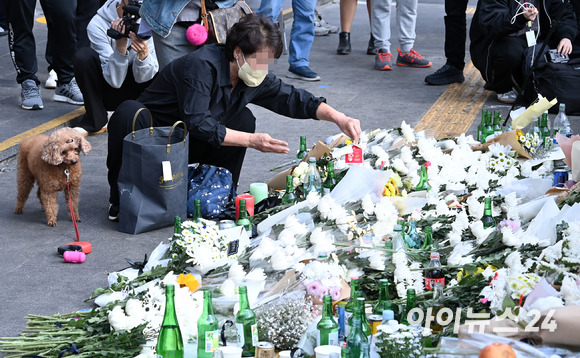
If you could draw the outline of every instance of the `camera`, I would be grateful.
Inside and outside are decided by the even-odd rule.
[[[128,38],[130,31],[134,33],[142,40],[146,40],[151,36],[144,36],[138,34],[139,30],[140,16],[139,12],[141,5],[142,1],[134,0],[129,0],[128,5],[123,6],[123,13],[122,22],[125,28],[124,34],[111,28],[107,30],[107,35],[112,38],[117,40],[123,37]]]
[[[569,61],[569,57],[567,55],[563,56],[559,53],[557,49],[551,49],[546,53],[546,57],[549,62],[556,63],[566,63]]]

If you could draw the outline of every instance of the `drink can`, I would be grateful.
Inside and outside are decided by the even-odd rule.
[[[555,169],[554,171],[553,184],[554,187],[564,187],[566,182],[567,180],[568,182],[568,171],[565,169]]]
[[[219,229],[222,230],[226,230],[236,226],[234,221],[232,220],[221,220],[219,223]]]
[[[274,358],[274,344],[270,342],[259,342],[255,349],[255,358]]]
[[[382,320],[382,315],[369,315],[368,318],[371,328],[371,336],[374,336],[377,332],[377,327],[381,324]]]

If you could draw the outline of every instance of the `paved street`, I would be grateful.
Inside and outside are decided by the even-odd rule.
[[[0,185],[0,302],[0,336],[16,336],[25,326],[25,315],[30,314],[48,315],[92,307],[92,301],[84,302],[94,289],[105,286],[108,272],[117,271],[128,267],[125,258],[137,261],[172,234],[172,227],[134,236],[117,232],[117,224],[107,220],[108,191],[106,175],[107,133],[87,137],[94,150],[82,160],[84,170],[79,211],[83,220],[79,225],[81,240],[92,242],[93,251],[83,264],[66,264],[56,251],[58,246],[74,241],[75,235],[72,223],[66,214],[64,196],[59,196],[60,210],[57,227],[48,227],[39,203],[33,192],[21,216],[13,213],[16,200],[16,168],[14,156],[19,148],[14,145],[24,136],[51,130],[66,123],[79,114],[78,107],[51,101],[53,90],[41,89],[45,108],[40,111],[25,111],[20,108],[20,86],[15,83],[16,74],[9,55],[7,37],[0,37]],[[329,104],[350,116],[360,119],[363,129],[386,128],[397,126],[404,120],[414,126],[443,94],[448,86],[427,86],[423,79],[444,64],[443,43],[443,23],[444,9],[442,0],[420,0],[415,49],[433,62],[433,68],[423,69],[396,67],[387,73],[373,69],[374,57],[365,54],[370,30],[364,2],[359,4],[352,30],[352,53],[346,57],[337,55],[338,34],[316,37],[310,58],[312,69],[321,75],[323,81],[311,83],[288,79],[287,82],[327,98]],[[248,150],[240,180],[238,192],[248,191],[251,182],[265,182],[275,173],[269,169],[291,160],[298,147],[300,135],[307,135],[308,146],[340,131],[332,124],[318,121],[288,119],[260,108],[253,108],[257,121],[257,130],[289,143],[291,151],[288,155],[269,154]],[[39,61],[38,75],[43,84],[47,77],[47,66],[44,56],[46,41],[46,25],[36,22],[37,54]],[[319,11],[330,24],[339,25],[339,4],[331,2],[319,7]],[[288,68],[287,55],[283,55],[270,69],[283,78]],[[393,10],[393,53],[398,46],[396,24]],[[484,105],[498,105],[492,94]],[[292,21],[286,21],[286,32],[288,37]],[[574,122],[573,127],[576,133],[580,132],[580,127]]]

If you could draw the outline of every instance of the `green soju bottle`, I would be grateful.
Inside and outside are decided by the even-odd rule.
[[[502,129],[500,124],[501,116],[499,109],[494,112],[493,126],[494,134],[495,136],[502,134]]]
[[[294,178],[290,175],[289,174],[286,178],[286,190],[281,200],[283,205],[284,204],[288,204],[295,203],[296,201],[296,196],[294,192],[293,179]]]
[[[485,198],[484,210],[484,214],[481,220],[483,223],[484,229],[490,228],[491,227],[495,227],[496,223],[495,224],[495,220],[492,215],[492,202],[490,197],[486,197],[488,198]]]
[[[553,141],[551,137],[551,131],[549,127],[548,119],[548,115],[547,111],[542,114],[541,119],[540,128],[541,136],[543,143],[544,148],[547,152],[551,149]]]
[[[415,290],[413,289],[408,289],[407,292],[406,306],[405,311],[403,317],[401,317],[401,323],[407,325],[411,324],[409,322],[410,318],[415,318],[414,314],[413,317],[409,317],[409,313],[415,308],[417,307]]]
[[[179,216],[175,216],[174,221],[174,233],[172,239],[172,240],[176,240],[181,239],[182,235],[181,233],[182,231],[182,224],[181,217]]]
[[[410,218],[409,223],[409,228],[405,236],[405,240],[409,248],[417,249],[421,248],[421,239],[416,227],[416,220]]]
[[[346,345],[342,347],[341,352],[341,358],[350,358],[350,352],[348,346],[347,347]]]
[[[483,129],[483,138],[482,143],[485,143],[486,141],[488,136],[490,136],[494,134],[494,130],[492,125],[492,121],[491,112],[487,112],[486,120],[485,125]]]
[[[364,297],[361,297],[363,292],[359,291],[357,299],[357,303],[361,309],[361,315],[362,327],[363,333],[368,337],[372,336],[371,335],[371,328],[370,323],[366,315],[365,306],[365,301],[366,301]]]
[[[431,188],[428,182],[427,167],[423,165],[421,168],[420,176],[420,180],[419,182],[415,188],[416,191],[429,191]]]
[[[166,296],[166,302],[165,311],[156,347],[157,357],[164,358],[184,358],[184,352],[183,341],[179,326],[175,309],[174,299],[175,291],[174,285],[167,285],[165,290]]]
[[[348,349],[350,354],[350,358],[360,358],[361,346],[362,342],[368,342],[367,336],[363,333],[362,328],[362,324],[360,308],[358,306],[355,311],[355,316],[352,321],[352,327],[346,341]]]
[[[332,189],[336,186],[337,182],[335,177],[334,168],[334,162],[328,162],[327,167],[327,176],[322,186],[322,194],[323,196],[329,194]]]
[[[432,227],[431,226],[427,226],[424,230],[424,238],[423,242],[422,249],[428,249],[432,247],[433,245]]]
[[[201,217],[202,219],[201,212],[201,200],[199,199],[195,199],[194,202],[193,218],[192,219],[193,222],[201,222]]]
[[[216,350],[219,346],[219,336],[218,321],[213,312],[212,295],[211,291],[208,290],[204,292],[203,312],[197,323],[198,335],[197,358],[211,358],[214,350]]]
[[[326,345],[332,345],[339,346],[338,335],[338,323],[334,320],[332,310],[332,299],[330,295],[324,295],[323,300],[323,305],[322,316],[320,320],[317,325],[318,333],[317,342],[317,346]]]
[[[236,326],[238,334],[237,338],[238,340],[238,346],[243,348],[242,356],[247,357],[253,357],[255,353],[255,348],[258,344],[258,331],[256,315],[254,313],[250,308],[247,293],[247,286],[241,286],[238,288],[240,300],[239,310],[236,316]]]
[[[360,358],[370,358],[370,347],[368,342],[362,342],[361,345]]]
[[[477,128],[477,139],[478,141],[482,141],[483,135],[483,129],[485,125],[485,122],[487,110],[486,109],[482,109],[481,121]]]
[[[247,218],[246,201],[245,199],[241,199],[239,202],[239,215],[238,219],[235,223],[236,226],[243,226],[247,232],[251,233],[252,231],[252,225],[249,219]]]
[[[392,304],[389,299],[389,295],[388,290],[390,284],[388,279],[379,279],[379,295],[378,300],[373,309],[373,315],[382,315],[383,311],[392,308]]]
[[[300,145],[299,150],[296,155],[296,162],[298,163],[305,157],[307,153],[306,138],[305,136],[300,136]]]
[[[351,318],[353,317],[354,312],[356,304],[356,299],[358,296],[358,292],[360,288],[358,278],[351,278],[351,282],[350,285],[351,289],[350,296],[349,300],[345,307],[345,335],[348,336],[350,329]]]

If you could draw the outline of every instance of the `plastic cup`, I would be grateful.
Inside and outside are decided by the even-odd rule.
[[[249,194],[241,194],[236,197],[236,220],[240,219],[239,218],[239,204],[240,200],[245,200],[246,202],[246,209],[248,213],[249,217],[254,215],[254,196]]]
[[[219,350],[223,352],[223,357],[226,358],[240,358],[242,354],[242,348],[240,347],[228,346],[224,346],[219,348]]]
[[[332,353],[336,353],[341,354],[341,349],[339,346],[327,345],[323,345],[315,348],[314,350],[316,354],[316,358],[329,358],[331,354]]]
[[[259,203],[260,202],[268,197],[268,185],[265,183],[253,183],[251,184],[250,185],[250,194],[254,196],[255,202],[255,203]]]

